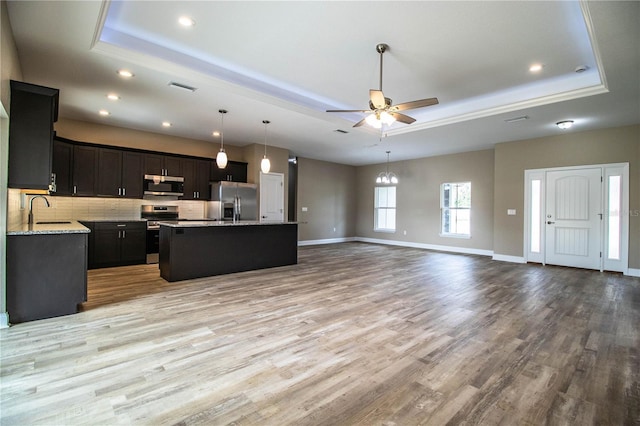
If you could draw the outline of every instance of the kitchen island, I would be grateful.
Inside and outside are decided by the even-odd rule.
[[[217,221],[169,221],[160,223],[160,235],[159,264],[161,277],[170,282],[245,271],[297,264],[297,223],[265,223],[250,221],[231,222]]]

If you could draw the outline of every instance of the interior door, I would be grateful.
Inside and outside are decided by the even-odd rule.
[[[546,175],[546,186],[545,249],[545,262],[549,264],[594,269],[601,269],[602,208],[602,170],[598,168],[555,171],[549,171]]]
[[[260,222],[284,222],[284,175],[281,173],[260,173]]]

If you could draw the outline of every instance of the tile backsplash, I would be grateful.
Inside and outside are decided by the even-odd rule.
[[[46,196],[51,206],[47,208],[44,200],[34,199],[33,204],[33,212],[35,221],[82,220],[135,220],[140,219],[140,206],[149,204],[158,205],[179,205],[180,218],[193,219],[200,219],[205,217],[206,211],[206,203],[202,201],[161,200],[150,200],[115,198],[79,197]],[[32,198],[26,195],[25,208],[21,210],[21,190],[10,188],[8,192],[8,205],[7,224],[9,228],[19,226],[28,221],[28,201]]]

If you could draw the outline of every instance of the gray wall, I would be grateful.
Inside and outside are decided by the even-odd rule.
[[[297,221],[299,222],[299,241],[355,237],[356,198],[356,167],[344,165],[298,157]],[[307,208],[306,212],[302,210],[303,206]]]
[[[375,181],[377,174],[386,169],[386,164],[359,167],[357,171],[357,183],[358,203],[356,235],[361,237],[483,250],[491,250],[493,242],[493,215],[494,155],[493,150],[479,151],[390,163],[389,170],[398,175],[396,233],[374,232],[374,214],[373,210]],[[464,182],[471,181],[472,196],[471,239],[440,237],[440,184],[447,182]]]
[[[629,268],[640,268],[640,190],[640,126],[636,125],[610,129],[603,129],[585,132],[572,132],[552,137],[497,144],[495,148],[495,209],[494,225],[495,231],[493,248],[496,254],[515,256],[523,256],[523,238],[524,228],[522,211],[524,207],[524,170],[528,169],[629,162],[630,166],[630,212],[630,227]],[[516,208],[518,212],[517,216],[507,216],[506,212],[508,208]]]

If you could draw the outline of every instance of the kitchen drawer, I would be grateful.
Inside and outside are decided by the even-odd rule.
[[[113,222],[94,222],[94,228],[96,231],[113,230],[146,230],[146,221],[115,221]]]

